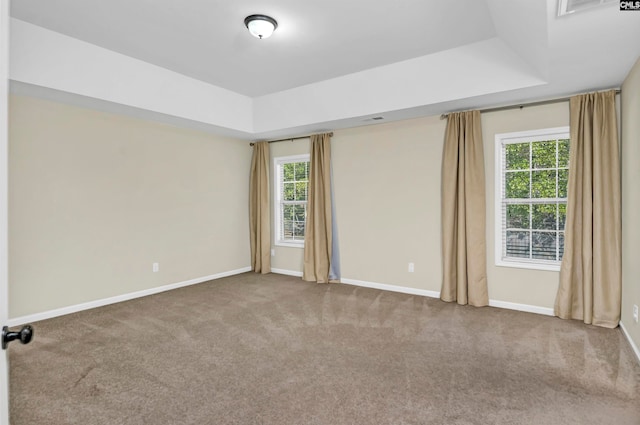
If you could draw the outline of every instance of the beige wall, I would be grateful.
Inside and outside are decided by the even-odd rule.
[[[241,268],[249,265],[247,213],[248,171],[251,151],[246,143],[153,123],[15,95],[11,100],[10,159],[10,292],[11,318]],[[336,206],[343,278],[439,292],[441,288],[440,222],[440,172],[445,121],[436,116],[336,131],[332,143]],[[558,273],[494,266],[494,135],[498,133],[564,126],[570,122],[567,102],[482,114],[485,154],[487,201],[487,256],[490,299],[552,309],[557,289]],[[627,184],[640,178],[632,160],[640,154],[637,120],[626,118],[638,116],[639,67],[638,63],[623,86],[623,217],[634,217],[640,198]],[[629,320],[631,300],[640,301],[637,265],[629,258],[639,240],[636,219],[624,219],[624,292],[623,319],[638,342],[638,327]],[[302,270],[303,249],[273,246],[272,268],[297,272]],[[308,139],[271,144],[271,158],[309,152]],[[160,262],[160,273],[151,273],[152,262]],[[407,271],[408,262],[416,264],[414,274]]]
[[[440,212],[439,208],[441,140],[446,123],[435,117],[336,131],[332,140],[332,159],[342,278],[436,291],[440,289],[441,272],[440,255]],[[271,259],[273,268],[302,273],[303,249],[274,246],[276,256]],[[271,158],[309,153],[309,140],[304,139],[291,142],[270,144]],[[409,262],[415,263],[415,273],[407,272]],[[438,166],[425,165],[425,160],[433,164],[435,158]]]
[[[243,268],[250,264],[248,236],[248,174],[251,152],[246,143],[150,122],[21,96],[12,96],[10,101],[9,208],[10,314],[13,318]],[[159,262],[160,272],[152,273],[152,262]]]
[[[439,291],[441,282],[440,245],[440,163],[445,122],[436,117],[425,118],[337,131],[332,141],[332,154],[338,230],[343,278],[435,291]],[[408,273],[408,262],[415,263],[415,273]]]
[[[640,250],[640,191],[638,187],[640,180],[640,60],[639,58],[622,85],[621,102],[622,139],[622,268],[623,280],[622,303],[622,316],[621,321],[633,340],[636,346],[640,348],[640,325],[634,322],[632,316],[632,308],[634,304],[640,306],[640,263],[638,254]]]
[[[439,292],[442,278],[441,261],[440,193],[442,148],[446,123],[438,117],[423,118],[336,131],[332,140],[332,149],[337,218],[343,278]],[[553,272],[497,267],[494,261],[494,135],[499,133],[565,126],[569,124],[568,102],[483,114],[482,119],[485,154],[487,198],[487,252],[489,293],[492,300],[552,308],[554,303],[558,282],[558,272]],[[276,247],[274,267],[301,272],[302,249]],[[272,143],[272,156],[308,153],[308,143]],[[415,273],[408,273],[408,262],[415,263]]]
[[[553,308],[558,287],[559,272],[521,269],[495,266],[495,134],[549,128],[569,126],[569,110],[568,101],[546,105],[521,108],[482,114],[483,138],[485,147],[487,219],[487,250],[489,295],[491,299],[548,308]]]

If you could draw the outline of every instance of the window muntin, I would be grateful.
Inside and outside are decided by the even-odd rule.
[[[569,159],[569,131],[568,127],[535,131],[503,134],[496,135],[496,265],[554,270],[558,271],[564,250],[564,229],[566,218],[566,206]]]
[[[304,241],[308,187],[309,171],[309,155],[298,155],[294,156],[280,157],[274,159],[275,165],[276,187],[275,218],[276,236],[275,241],[276,245],[295,246],[304,246]]]

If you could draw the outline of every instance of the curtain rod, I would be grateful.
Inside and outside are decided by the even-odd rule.
[[[537,106],[556,103],[568,101],[570,100],[570,97],[564,97],[560,98],[556,98],[526,103],[509,105],[505,106],[482,109],[479,109],[481,113],[493,112],[506,110],[518,108],[522,109],[524,107]],[[445,119],[448,117],[449,113],[440,115],[440,119]],[[621,93],[621,89],[615,89],[616,95]]]
[[[286,141],[292,141],[302,139],[310,138],[311,135],[306,135],[308,136],[301,136],[289,138],[274,140],[269,141],[266,143],[272,143]],[[331,138],[333,136],[333,132],[329,132],[328,134]],[[248,144],[251,146],[253,146],[256,144],[252,142]]]

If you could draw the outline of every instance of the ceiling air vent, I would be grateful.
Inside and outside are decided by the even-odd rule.
[[[377,121],[382,120],[385,118],[382,116],[375,116],[377,117],[372,117],[362,120],[365,121]]]
[[[613,3],[616,3],[620,0],[558,0],[559,5],[558,12],[558,16],[562,16],[589,9],[595,7]]]

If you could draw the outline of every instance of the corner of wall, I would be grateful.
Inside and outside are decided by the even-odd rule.
[[[640,306],[640,264],[637,259],[637,253],[640,249],[640,224],[637,219],[637,213],[640,208],[640,193],[637,188],[637,183],[640,179],[640,169],[638,165],[640,157],[640,122],[637,118],[640,114],[640,57],[622,84],[621,93],[621,146],[622,216],[622,302],[621,327],[640,359],[638,348],[640,344],[640,324],[633,319],[633,306]]]

